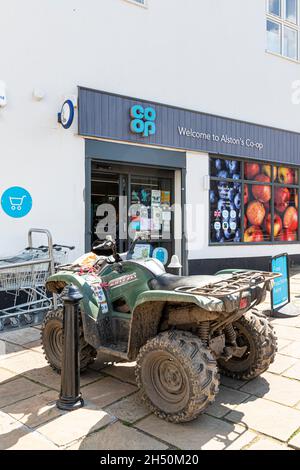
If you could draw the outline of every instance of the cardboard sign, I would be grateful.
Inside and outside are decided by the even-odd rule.
[[[290,291],[289,268],[289,261],[288,254],[281,254],[276,256],[271,259],[270,268],[271,272],[280,273],[282,277],[274,278],[274,286],[271,294],[271,298],[272,310],[275,311],[279,310],[290,302]]]

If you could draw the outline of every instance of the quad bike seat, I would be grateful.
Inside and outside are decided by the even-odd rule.
[[[173,275],[168,273],[164,273],[156,277],[150,281],[150,288],[153,290],[174,290],[180,287],[200,287],[206,285],[210,283],[214,283],[223,279],[231,275],[221,276],[205,275],[181,276]]]

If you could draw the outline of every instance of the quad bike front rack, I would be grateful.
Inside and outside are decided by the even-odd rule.
[[[276,278],[280,277],[281,273],[275,273],[259,271],[247,271],[234,274],[231,278],[222,280],[199,287],[193,287],[185,286],[176,288],[176,291],[198,295],[215,297],[219,299],[223,299],[229,296],[236,294],[242,295],[243,292],[248,290],[261,284],[270,283]]]

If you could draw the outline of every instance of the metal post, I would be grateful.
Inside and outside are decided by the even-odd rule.
[[[76,286],[70,285],[65,296],[61,299],[64,301],[63,332],[64,339],[63,344],[62,366],[61,375],[61,389],[59,398],[56,404],[59,409],[69,411],[77,409],[83,406],[84,402],[81,396],[80,389],[80,370],[79,347],[79,303],[82,298],[82,296]]]

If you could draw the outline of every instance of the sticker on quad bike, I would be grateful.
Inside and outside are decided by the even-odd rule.
[[[114,288],[126,283],[132,282],[136,280],[137,278],[136,272],[131,274],[125,275],[119,278],[114,279],[109,282],[108,285],[109,288]]]
[[[101,278],[100,278],[96,275],[92,273],[89,273],[82,276],[89,285],[93,292],[97,300],[101,310],[102,314],[107,314],[109,310],[108,311],[108,306],[105,294],[103,287],[106,287],[106,284],[103,283]]]

